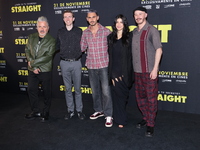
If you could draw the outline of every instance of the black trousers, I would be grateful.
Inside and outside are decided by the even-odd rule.
[[[122,78],[122,81],[120,80],[119,79],[117,83],[115,80],[115,87],[113,84],[111,87],[112,94],[113,106],[113,116],[114,122],[120,125],[126,125],[127,123],[127,117],[126,106],[128,101],[129,93],[129,88],[128,88]]]
[[[29,71],[28,80],[28,92],[31,108],[32,111],[35,112],[40,112],[39,103],[39,83],[43,84],[42,85],[42,89],[44,93],[44,102],[43,113],[48,113],[51,105],[51,72],[41,72],[38,74],[34,74],[33,72]]]

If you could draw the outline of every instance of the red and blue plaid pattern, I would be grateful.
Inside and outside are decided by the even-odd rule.
[[[135,87],[136,97],[137,103],[139,108],[142,113],[144,121],[145,120],[146,120],[148,126],[154,127],[155,125],[155,119],[157,111],[158,101],[157,103],[158,87],[158,78],[154,79],[155,80],[150,79],[150,73],[135,73]]]
[[[97,32],[94,36],[90,30],[90,27],[89,27],[85,30],[84,30],[81,41],[81,50],[84,51],[87,49],[87,52],[86,65],[88,69],[98,69],[108,67],[108,60],[109,62],[108,51],[107,36],[111,33],[110,30],[104,27],[100,24],[99,23],[99,28]]]

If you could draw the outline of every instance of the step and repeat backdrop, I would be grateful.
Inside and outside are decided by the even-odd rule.
[[[0,0],[0,90],[4,92],[5,91],[19,93],[27,93],[28,84],[27,79],[28,74],[27,65],[24,49],[29,34],[36,32],[36,21],[39,16],[45,16],[48,18],[50,26],[50,34],[56,38],[58,29],[64,26],[62,18],[62,12],[68,9],[74,12],[75,16],[75,25],[85,30],[88,25],[86,21],[86,12],[90,9],[96,9],[100,16],[100,23],[110,29],[113,23],[115,16],[121,13],[125,15],[128,19],[131,31],[136,27],[132,12],[135,7],[142,6],[148,10],[148,21],[155,26],[159,30],[163,47],[163,55],[160,67],[159,76],[159,91],[158,95],[159,109],[172,111],[192,113],[200,114],[200,45],[199,41],[200,37],[199,27],[200,21],[200,11],[199,7],[200,2],[197,0],[109,0],[91,0],[87,1],[75,0],[10,0],[5,2],[5,0]],[[57,52],[54,57],[53,70],[53,90],[52,95],[56,98],[64,98],[65,87],[63,83],[59,63],[59,52]],[[92,91],[89,84],[88,77],[88,71],[85,65],[86,54],[83,54],[82,61],[82,93],[92,99],[91,96]],[[134,92],[134,87],[131,91],[131,95],[130,100],[135,101]]]

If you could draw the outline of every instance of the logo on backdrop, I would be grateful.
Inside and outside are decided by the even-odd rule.
[[[185,8],[193,6],[192,5],[192,1],[194,0],[141,0],[141,4],[147,9],[160,9],[175,8]]]
[[[0,53],[4,53],[4,48],[2,47],[0,47]]]
[[[26,56],[25,53],[16,53],[16,56],[17,62],[27,62]]]
[[[154,25],[154,28],[155,26],[158,30],[159,31],[161,32],[161,42],[164,43],[168,43],[168,35],[170,30],[171,32],[172,28],[172,24],[162,24],[160,25]],[[129,27],[130,31],[132,31],[138,26],[132,25],[130,25]],[[112,27],[111,26],[107,26],[105,27],[112,31]],[[80,28],[84,31],[87,27],[78,27]]]
[[[88,77],[89,76],[88,73],[88,69],[86,67],[82,67],[82,76],[84,77]]]
[[[13,28],[15,32],[22,31],[27,31],[32,30],[36,28],[37,21],[33,20],[27,20],[23,21],[15,21],[11,22],[13,23]]]
[[[82,83],[81,88],[81,92],[85,94],[92,94],[92,90],[89,85],[83,85]],[[86,67],[82,67],[82,75],[83,79],[84,77],[88,78],[88,69]],[[60,90],[61,92],[66,91],[66,89],[64,85],[60,85]],[[62,75],[61,72],[61,67],[59,66],[57,66],[58,75],[62,76],[60,75]],[[75,92],[75,90],[73,86],[72,88],[72,92]]]
[[[28,82],[19,82],[19,85],[20,91],[27,91],[28,86]]]
[[[160,101],[166,102],[181,103],[186,103],[187,97],[188,96],[182,96],[180,92],[174,92],[162,91],[158,91],[158,95],[157,100]]]
[[[37,4],[37,2],[32,2],[30,3],[20,3],[16,4],[12,7],[11,8],[11,13],[19,13],[34,12],[40,12],[42,7],[42,6]]]
[[[8,78],[9,77],[2,75],[4,74],[0,74],[0,82],[7,82]]]
[[[0,60],[0,68],[6,68],[6,60]]]
[[[189,73],[187,72],[183,72],[167,71],[159,71],[159,77],[161,80],[161,82],[166,82],[173,83],[171,82],[178,84],[187,84],[187,81],[189,77]]]
[[[4,31],[0,30],[0,41],[3,37],[3,32]]]
[[[26,45],[28,41],[28,37],[26,36],[19,36],[18,39],[15,39],[15,45]]]
[[[28,76],[28,70],[24,70],[23,68],[20,70],[18,70],[18,76]]]
[[[75,13],[76,12],[85,12],[89,11],[90,7],[90,3],[92,2],[88,1],[80,1],[78,2],[69,2],[65,3],[67,2],[54,3],[53,5],[55,12],[55,14],[62,14],[62,10],[66,10],[66,9],[70,10]]]
[[[188,81],[189,77],[189,73],[188,72],[184,72],[168,71],[159,71],[159,78],[161,82],[161,83],[168,84],[174,84],[172,85],[176,84],[181,85],[185,84],[186,85]],[[179,103],[186,103],[187,98],[188,97],[183,95],[179,92],[165,91],[159,91],[158,94],[158,101],[170,102]]]
[[[84,94],[92,94],[92,89],[87,86],[89,85],[81,85],[81,92]],[[60,85],[60,90],[61,92],[66,91],[66,89],[64,85]],[[72,88],[72,92],[75,92],[75,90],[73,86]]]
[[[81,70],[83,71],[81,71],[83,76],[84,77],[88,77],[88,69],[86,67],[82,67],[82,69]],[[62,75],[61,72],[61,67],[59,66],[57,66],[58,75],[61,76]]]

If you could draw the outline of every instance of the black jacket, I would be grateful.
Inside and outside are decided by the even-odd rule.
[[[130,32],[129,39],[129,45],[127,47],[123,46],[122,53],[121,59],[120,57],[119,60],[120,58],[122,63],[121,67],[122,65],[121,71],[122,69],[122,75],[125,77],[123,78],[127,86],[127,87],[131,88],[132,85],[134,80],[134,75],[132,61],[132,47],[131,49],[132,41],[132,32]],[[107,38],[108,42],[108,46],[109,60],[108,70],[109,80],[110,85],[112,84],[111,77],[112,67],[111,63],[112,65],[112,59],[113,47],[111,46],[113,46],[109,41],[109,37],[110,39],[112,32]]]

